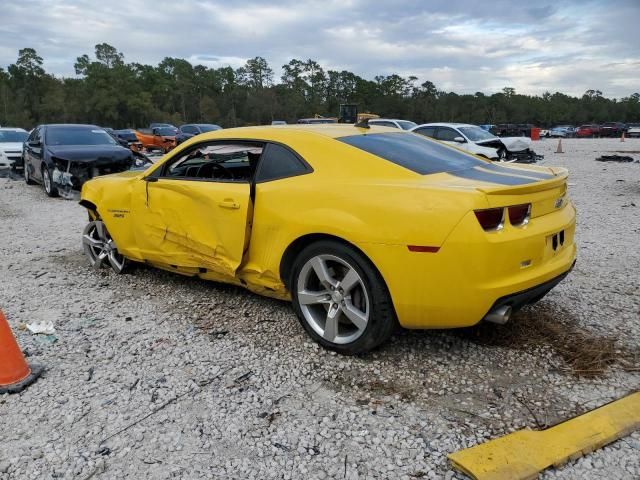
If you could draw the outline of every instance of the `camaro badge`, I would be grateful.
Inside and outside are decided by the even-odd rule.
[[[555,207],[556,209],[561,207],[563,203],[563,199],[562,197],[558,199],[557,199],[555,203]]]

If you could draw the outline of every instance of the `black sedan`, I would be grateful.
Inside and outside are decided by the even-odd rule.
[[[196,135],[203,133],[223,129],[219,126],[214,124],[186,124],[179,127],[179,134],[176,136],[177,144],[179,144],[191,138]]]
[[[96,176],[128,170],[137,167],[140,160],[135,160],[131,150],[120,145],[102,128],[92,125],[57,124],[59,125],[42,125],[34,128],[24,145],[23,155],[24,163],[24,177],[27,184],[42,183],[48,196],[53,197],[60,195],[66,198],[76,198],[84,182]]]

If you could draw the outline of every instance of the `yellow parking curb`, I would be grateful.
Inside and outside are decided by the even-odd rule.
[[[477,480],[498,480],[535,479],[541,471],[550,466],[559,466],[570,460],[574,460],[634,431],[640,427],[640,391],[605,405],[592,411],[564,422],[542,431],[522,430],[471,448],[452,453],[448,457],[455,468]]]

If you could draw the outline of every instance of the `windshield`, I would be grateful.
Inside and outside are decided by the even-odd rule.
[[[398,120],[397,122],[403,130],[409,130],[417,126],[417,124],[411,121]]]
[[[459,127],[459,129],[470,141],[474,142],[494,139],[498,137],[485,130],[479,127],[473,126],[471,127]]]
[[[27,132],[5,130],[5,131],[0,130],[0,143],[21,143],[25,142],[28,136]]]
[[[116,141],[105,131],[99,128],[57,127],[48,127],[46,130],[46,143],[49,145],[117,145]]]
[[[153,133],[156,135],[165,136],[175,136],[176,134],[175,129],[168,127],[163,127],[161,128],[156,128]]]

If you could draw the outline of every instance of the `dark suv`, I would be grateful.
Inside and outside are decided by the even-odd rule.
[[[605,137],[618,137],[622,135],[622,133],[626,131],[626,125],[620,122],[607,122],[602,124],[600,128],[600,136]]]

